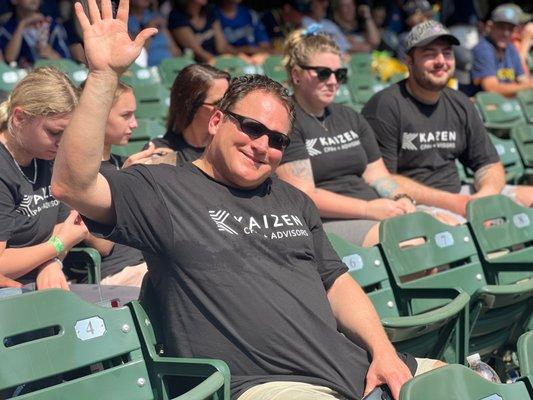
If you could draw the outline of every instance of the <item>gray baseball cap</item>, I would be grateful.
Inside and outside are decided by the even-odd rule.
[[[504,22],[509,23],[513,25],[518,25],[531,19],[531,15],[524,13],[518,5],[510,3],[506,3],[501,5],[497,7],[492,11],[490,19],[495,22]]]
[[[414,26],[409,33],[406,42],[406,52],[409,52],[412,48],[424,46],[439,38],[444,37],[450,40],[451,43],[455,45],[460,45],[459,39],[453,35],[439,22],[433,20],[429,20]]]

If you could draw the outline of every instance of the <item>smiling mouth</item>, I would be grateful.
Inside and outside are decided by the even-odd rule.
[[[241,153],[245,155],[245,156],[255,164],[266,164],[266,162],[264,161],[259,160],[254,157],[253,156],[248,154],[244,152]]]

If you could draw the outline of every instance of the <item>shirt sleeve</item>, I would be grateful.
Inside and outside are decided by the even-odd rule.
[[[313,242],[315,247],[315,254],[317,258],[318,271],[326,291],[330,288],[338,277],[349,270],[342,262],[329,241],[322,225],[321,219],[315,206],[312,202],[306,195],[302,193],[305,199],[304,210],[306,220],[313,238]]]
[[[511,45],[511,54],[513,66],[513,68],[515,71],[515,79],[516,79],[525,74],[525,72],[522,65],[519,54],[514,44],[509,44],[510,47]]]
[[[397,168],[399,147],[398,129],[394,121],[385,119],[388,115],[389,118],[394,118],[394,114],[388,110],[386,111],[379,106],[379,98],[374,98],[369,101],[362,110],[362,114],[369,125],[372,129],[378,144],[379,149],[387,169],[393,174],[397,172]],[[380,116],[378,118],[378,111]]]
[[[14,220],[15,206],[13,197],[9,189],[4,182],[0,181],[0,241],[7,241],[11,238],[14,224]]]
[[[371,163],[381,158],[381,154],[374,132],[372,128],[363,116],[358,114],[353,111],[353,112],[358,120],[358,129],[357,131],[368,160],[368,163]]]
[[[267,43],[267,45],[270,41],[265,27],[259,18],[257,13],[255,11],[251,10],[250,10],[252,21],[252,22],[254,29],[255,44],[257,45]]]
[[[488,77],[497,75],[497,68],[496,59],[495,55],[489,49],[481,43],[472,50],[474,61],[473,66],[471,72],[472,79]]]
[[[116,217],[116,226],[103,225],[84,217],[89,230],[117,243],[127,245],[152,254],[170,253],[173,246],[173,232],[170,214],[156,182],[165,181],[164,175],[155,177],[145,165],[134,165],[126,169],[118,171],[114,170],[105,171],[104,175],[110,186]],[[158,165],[153,167],[153,171],[161,171],[170,166]]]
[[[283,159],[282,157],[281,165],[289,162],[308,159],[309,157],[308,153],[306,149],[305,141],[303,137],[303,129],[297,121],[295,120],[293,125],[293,129],[290,138],[290,143],[288,147],[284,150]]]
[[[181,27],[185,27],[189,26],[189,22],[185,14],[174,9],[170,12],[168,19],[168,29],[171,30]]]
[[[51,26],[50,37],[50,42],[54,50],[63,58],[71,58],[70,50],[69,50],[66,30],[63,26],[55,22],[53,22]]]

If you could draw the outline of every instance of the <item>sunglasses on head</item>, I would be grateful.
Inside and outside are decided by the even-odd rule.
[[[264,135],[268,135],[268,143],[270,147],[280,150],[284,150],[290,143],[290,138],[286,135],[282,133],[268,129],[265,125],[251,118],[247,117],[225,110],[220,110],[225,114],[235,120],[239,126],[239,129],[253,140],[257,139]]]
[[[334,74],[336,79],[339,84],[343,84],[347,82],[347,76],[348,72],[347,68],[341,68],[334,70],[327,67],[298,65],[299,67],[305,70],[313,70],[317,73],[317,78],[322,82],[328,80],[332,73]]]

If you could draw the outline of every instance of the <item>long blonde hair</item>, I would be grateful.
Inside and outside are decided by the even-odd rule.
[[[19,106],[29,117],[37,117],[60,116],[72,113],[78,104],[79,91],[71,82],[66,75],[54,68],[46,67],[35,69],[15,85],[8,99],[0,104],[0,132],[7,132],[12,135],[17,135],[13,130],[12,123],[13,110]]]
[[[341,54],[340,48],[330,36],[326,34],[307,34],[307,29],[300,29],[292,32],[285,41],[284,46],[284,51],[283,62],[289,77],[290,82],[292,83],[292,78],[291,71],[294,66],[303,65],[307,65],[310,55],[317,53],[332,53],[340,56]]]

